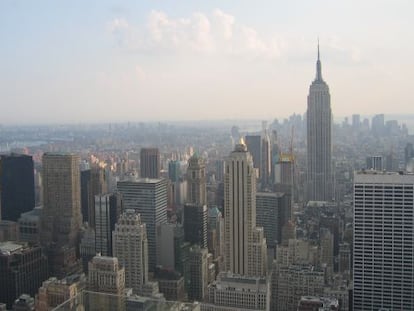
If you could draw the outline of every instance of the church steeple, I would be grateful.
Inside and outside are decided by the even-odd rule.
[[[319,40],[318,38],[317,53],[317,58],[316,71],[316,76],[315,80],[318,81],[322,82],[323,81],[322,77],[321,68],[320,54],[319,47]]]

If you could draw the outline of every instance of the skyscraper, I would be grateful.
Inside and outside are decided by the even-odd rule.
[[[112,232],[115,228],[115,225],[121,213],[122,209],[122,201],[119,193],[112,193],[106,194],[96,195],[94,200],[95,210],[94,214],[95,218],[95,248],[96,252],[104,256],[112,256]]]
[[[122,196],[124,207],[124,209],[133,209],[142,215],[141,216],[142,222],[146,224],[148,244],[149,263],[148,261],[149,271],[154,272],[157,263],[156,254],[156,229],[157,225],[167,223],[167,179],[154,179],[142,178],[117,182],[118,189]]]
[[[261,188],[264,189],[268,186],[271,180],[270,181],[271,167],[271,148],[270,139],[267,128],[267,125],[265,121],[263,121],[262,137],[261,138],[261,153],[260,174],[260,178]]]
[[[185,241],[189,242],[192,244],[197,244],[203,248],[207,248],[207,241],[208,219],[208,210],[206,205],[196,204],[192,204],[188,203],[184,205],[184,227]]]
[[[255,236],[256,226],[256,203],[255,199],[256,189],[256,179],[254,171],[252,158],[243,140],[235,146],[235,149],[226,160],[225,169],[224,203],[225,221],[225,264],[226,270],[236,274],[245,275],[254,275],[256,270],[257,260],[253,257],[257,250],[253,251],[253,244],[257,247],[257,241],[253,242]]]
[[[1,198],[0,213],[1,211],[0,219],[6,220],[17,221],[19,218],[21,213],[27,212],[33,209],[35,204],[34,181],[34,170],[32,156],[11,153],[10,155],[0,155],[0,194]]]
[[[41,221],[41,242],[45,245],[54,244],[58,247],[67,246],[77,246],[80,226],[82,221],[80,203],[80,178],[79,163],[80,159],[78,155],[66,153],[45,153],[42,160],[43,166],[43,176],[44,200]]]
[[[142,148],[140,152],[140,177],[145,178],[159,178],[160,176],[160,156],[159,149],[157,148]]]
[[[125,287],[132,288],[135,294],[140,294],[142,290],[142,286],[148,281],[148,242],[147,238],[146,225],[142,223],[140,214],[133,210],[126,210],[120,217],[113,232],[113,255],[118,258],[119,262],[125,269]]]
[[[414,310],[414,245],[413,241],[414,233],[414,175],[403,175],[396,173],[361,172],[354,175],[354,245],[353,249],[354,293],[354,310]]]
[[[188,164],[187,175],[187,184],[188,190],[187,195],[188,195],[187,199],[187,203],[191,203],[195,204],[206,205],[207,203],[206,177],[205,170],[205,163],[204,159],[200,157],[195,153],[189,160]]]
[[[332,183],[333,185],[332,170],[332,144],[331,140],[332,128],[332,118],[331,109],[329,88],[325,81],[322,79],[321,64],[319,53],[319,44],[318,47],[318,53],[316,78],[311,84],[307,101],[307,201],[331,201],[333,194]]]
[[[47,277],[48,272],[47,267],[47,260],[39,246],[30,246],[26,243],[16,242],[9,242],[0,242],[0,301],[7,304],[10,309],[14,301],[20,295],[24,293],[30,294],[32,297],[36,293],[38,288]]]

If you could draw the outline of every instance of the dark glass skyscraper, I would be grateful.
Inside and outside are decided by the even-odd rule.
[[[33,209],[35,204],[34,181],[34,170],[32,156],[13,153],[9,155],[2,155],[0,158],[0,176],[1,214],[0,218],[6,220],[17,221],[22,213],[27,212]]]
[[[145,178],[159,178],[160,176],[160,156],[159,149],[157,148],[142,148],[140,152],[140,177]]]
[[[321,68],[321,63],[319,53],[319,44],[318,47],[318,53],[316,78],[311,84],[307,101],[307,201],[328,201],[332,200],[333,195],[332,160],[332,117],[330,99],[329,87],[322,77]]]

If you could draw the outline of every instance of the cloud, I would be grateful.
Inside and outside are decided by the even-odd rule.
[[[278,58],[281,54],[281,44],[275,36],[269,37],[248,26],[238,23],[235,17],[216,8],[211,14],[195,12],[188,17],[180,18],[171,18],[165,12],[153,10],[149,13],[146,25],[132,27],[125,19],[115,19],[109,23],[109,30],[117,39],[123,47],[129,50],[176,53],[192,53],[271,58]]]

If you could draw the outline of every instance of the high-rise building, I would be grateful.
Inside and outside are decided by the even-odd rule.
[[[353,259],[354,290],[353,295],[353,310],[414,310],[414,245],[413,241],[414,233],[414,175],[408,174],[371,172],[357,172],[354,177],[354,236]]]
[[[82,221],[80,201],[80,174],[79,165],[80,159],[78,155],[66,153],[45,153],[42,160],[43,170],[43,197],[44,201],[41,218],[41,224],[40,239],[48,254],[49,264],[49,271],[53,276],[60,277],[64,277],[67,273],[80,272],[81,270],[80,262],[76,259],[76,247],[78,247],[80,229]]]
[[[187,194],[187,202],[195,204],[206,205],[207,203],[206,177],[205,168],[205,163],[204,159],[200,157],[195,153],[189,160],[188,164],[187,175],[187,185],[188,189]]]
[[[42,160],[43,166],[43,177],[44,201],[41,220],[41,240],[44,245],[54,244],[59,247],[67,245],[71,246],[77,246],[79,238],[79,230],[82,222],[80,204],[80,178],[79,163],[80,159],[78,155],[63,153],[45,153]]]
[[[373,170],[381,171],[385,169],[385,160],[383,156],[370,156],[366,158],[366,169]]]
[[[385,118],[384,114],[378,114],[373,117],[372,116],[372,120],[371,124],[372,124],[371,128],[374,135],[379,136],[384,134],[385,132]]]
[[[118,258],[119,262],[125,269],[125,284],[127,288],[132,288],[134,293],[141,294],[143,285],[148,282],[148,242],[147,238],[146,225],[142,223],[140,214],[134,210],[126,210],[120,217],[113,232],[113,255]]]
[[[176,160],[171,160],[168,164],[168,176],[171,182],[176,183],[174,182],[178,182],[181,176],[181,168],[180,161]]]
[[[358,114],[353,114],[352,117],[352,127],[354,130],[358,130],[360,128],[361,124],[360,115]]]
[[[150,272],[154,272],[157,261],[156,253],[157,248],[156,231],[157,225],[167,223],[167,179],[154,179],[142,178],[140,179],[134,179],[127,181],[121,181],[117,183],[118,190],[122,196],[124,209],[133,209],[140,213],[142,222],[146,224],[148,243],[148,266]]]
[[[263,121],[263,128],[261,138],[261,153],[260,174],[259,173],[261,188],[264,189],[269,185],[271,180],[270,176],[271,172],[271,148],[270,139],[267,128],[267,125],[265,121]]]
[[[201,248],[197,245],[195,245],[190,248],[189,254],[189,258],[188,263],[186,268],[189,282],[187,289],[188,295],[189,300],[194,301],[192,300],[203,301],[207,294],[208,278],[208,250],[205,248]]]
[[[121,213],[122,209],[122,202],[121,197],[119,193],[112,193],[106,194],[96,195],[94,200],[95,206],[95,210],[94,214],[95,218],[95,244],[96,252],[100,253],[104,256],[112,256],[112,232],[115,228],[115,225]]]
[[[332,167],[332,117],[330,99],[329,87],[322,78],[321,63],[319,55],[319,44],[318,47],[317,71],[315,80],[311,84],[307,101],[307,201],[331,201],[333,197],[333,191],[332,186],[333,182]]]
[[[140,177],[143,178],[160,178],[160,156],[159,149],[157,148],[142,148],[140,152]]]
[[[184,219],[183,223],[184,227],[185,241],[186,241],[192,244],[197,244],[203,248],[207,248],[207,241],[208,219],[208,211],[207,206],[195,203],[188,203],[184,205]]]
[[[286,212],[285,211],[287,207],[288,203],[285,194],[280,192],[258,192],[256,195],[256,211],[257,215],[256,224],[264,228],[264,234],[266,238],[267,246],[273,248],[282,241],[282,230],[283,226],[287,223],[290,218],[284,217]]]
[[[116,257],[108,257],[97,255],[89,262],[88,285],[88,289],[91,291],[97,293],[91,293],[85,297],[86,310],[125,310],[125,300],[124,296],[125,292],[125,269],[121,266]],[[104,295],[106,294],[113,294],[111,295]]]
[[[88,208],[89,206],[88,217],[88,222],[90,227],[95,228],[95,209],[96,209],[94,200],[96,195],[108,193],[107,192],[108,189],[105,174],[104,168],[97,166],[93,166],[90,171],[90,179],[89,196],[89,201]]]
[[[257,258],[253,258],[256,252],[253,252],[253,241],[256,228],[256,202],[255,198],[256,192],[256,180],[252,158],[243,140],[235,146],[235,149],[226,160],[225,169],[224,201],[225,241],[225,269],[233,273],[241,275],[256,275],[257,263]],[[261,271],[260,275],[264,275],[266,271]]]
[[[7,304],[10,309],[13,303],[21,294],[25,293],[34,296],[42,282],[48,278],[47,259],[39,246],[30,246],[26,243],[8,242],[0,242],[0,301]]]
[[[258,170],[259,173],[260,171],[261,157],[261,153],[262,149],[261,144],[262,140],[261,135],[246,135],[245,138],[245,143],[247,147],[247,149],[251,155],[252,156],[253,164],[254,168]]]
[[[35,207],[34,209],[28,212],[22,213],[18,221],[20,241],[35,243],[40,243],[40,220],[42,209],[41,207]]]
[[[34,180],[34,169],[32,156],[11,153],[10,155],[0,155],[0,194],[1,198],[0,207],[0,219],[6,220],[17,221],[22,213],[27,212],[33,209],[35,205]]]

